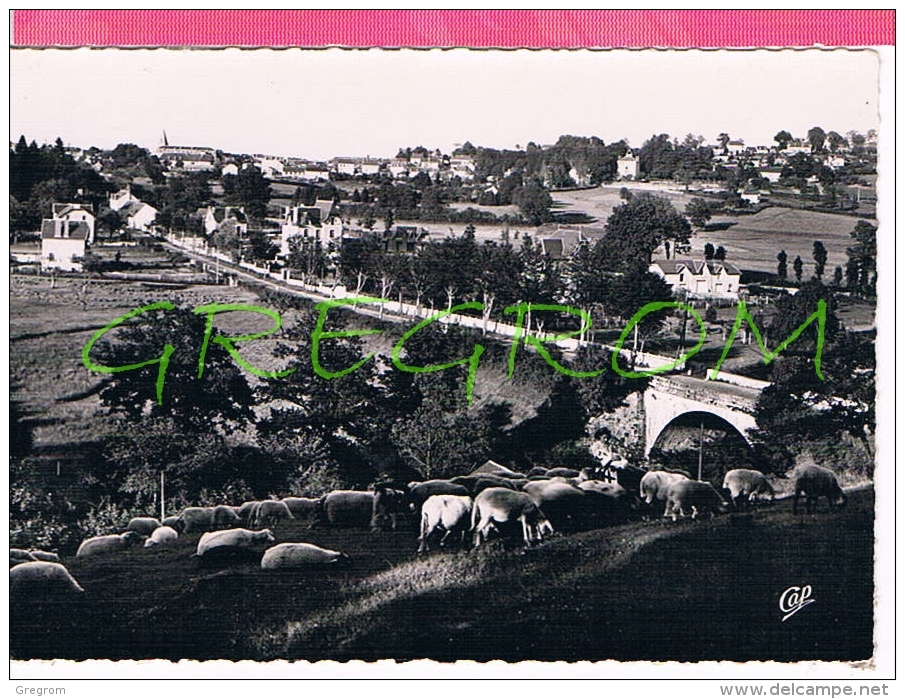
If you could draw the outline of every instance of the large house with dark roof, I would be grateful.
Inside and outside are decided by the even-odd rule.
[[[674,292],[682,290],[689,295],[697,297],[705,297],[738,300],[741,272],[735,265],[719,260],[703,260],[673,259],[671,260],[654,260],[648,270],[663,277],[672,288]]]
[[[80,261],[85,255],[87,248],[94,240],[95,216],[80,204],[62,204],[56,203],[52,205],[53,217],[42,221],[41,236],[42,240],[41,253],[41,269],[57,269],[63,271],[80,271],[82,267]]]

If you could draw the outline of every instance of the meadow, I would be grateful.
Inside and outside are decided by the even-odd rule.
[[[706,660],[864,660],[873,655],[873,490],[869,488],[850,493],[848,508],[830,508],[823,503],[816,513],[793,515],[787,498],[751,511],[675,523],[657,518],[582,532],[555,535],[532,549],[509,546],[498,540],[479,550],[437,551],[418,557],[414,527],[387,532],[315,527],[298,520],[273,527],[277,541],[306,541],[349,554],[347,566],[263,572],[256,556],[240,561],[206,563],[192,558],[199,535],[184,535],[172,547],[141,548],[93,559],[63,559],[86,592],[81,600],[12,601],[10,617],[10,646],[12,659],[42,658],[320,660],[378,659],[493,660],[673,660],[687,662]],[[784,589],[810,584],[816,601],[783,623],[778,601]]]

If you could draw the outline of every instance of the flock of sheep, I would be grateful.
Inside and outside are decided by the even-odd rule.
[[[348,555],[303,542],[277,542],[270,527],[293,519],[338,526],[396,529],[400,522],[416,516],[419,524],[418,554],[454,543],[461,549],[471,540],[476,548],[495,535],[532,546],[553,532],[594,528],[622,522],[645,512],[656,512],[675,521],[680,517],[697,517],[757,503],[762,498],[774,499],[774,488],[762,472],[746,469],[729,470],[721,485],[726,498],[709,483],[691,479],[685,474],[661,470],[650,471],[629,467],[619,470],[617,482],[596,479],[588,470],[534,468],[526,474],[517,473],[490,460],[470,474],[445,480],[437,479],[403,485],[390,482],[378,483],[369,491],[336,490],[318,499],[295,497],[246,502],[239,506],[189,507],[161,521],[151,517],[134,517],[122,533],[91,537],[82,542],[76,554],[77,559],[105,555],[141,544],[147,548],[172,544],[182,535],[201,533],[194,556],[200,560],[241,555],[259,562],[263,570],[290,569],[348,561]],[[10,549],[10,592],[44,600],[58,594],[81,594],[85,592],[54,553],[36,550]],[[820,496],[842,504],[847,500],[831,470],[809,465],[796,473],[793,511],[797,511],[799,497],[804,493],[810,513]]]

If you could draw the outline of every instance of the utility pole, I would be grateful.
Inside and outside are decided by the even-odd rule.
[[[704,429],[704,423],[702,417],[700,427],[699,453],[698,464],[698,470],[697,479],[698,481],[702,480],[702,461],[703,451]]]
[[[160,475],[160,519],[161,523],[166,517],[165,506],[165,474],[163,470],[161,470]]]

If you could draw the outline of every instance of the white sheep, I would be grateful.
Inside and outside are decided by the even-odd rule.
[[[28,561],[10,568],[10,591],[11,595],[40,598],[52,594],[84,593],[85,591],[62,564],[48,561]]]
[[[166,545],[178,539],[178,533],[172,527],[166,526],[158,527],[145,542],[143,547],[147,548],[159,545]]]
[[[227,547],[234,548],[252,548],[258,545],[276,542],[269,528],[258,531],[243,529],[229,529],[224,531],[209,532],[202,535],[198,542],[196,555],[201,556],[215,548]]]
[[[302,568],[313,565],[330,564],[347,561],[349,557],[345,554],[340,552],[322,548],[308,543],[281,543],[266,550],[261,562],[261,568],[265,570],[284,568]]]
[[[121,534],[113,535],[96,536],[83,541],[78,548],[76,555],[77,558],[119,551],[123,550],[137,544],[142,541],[142,537],[137,533],[133,531],[128,531]]]

